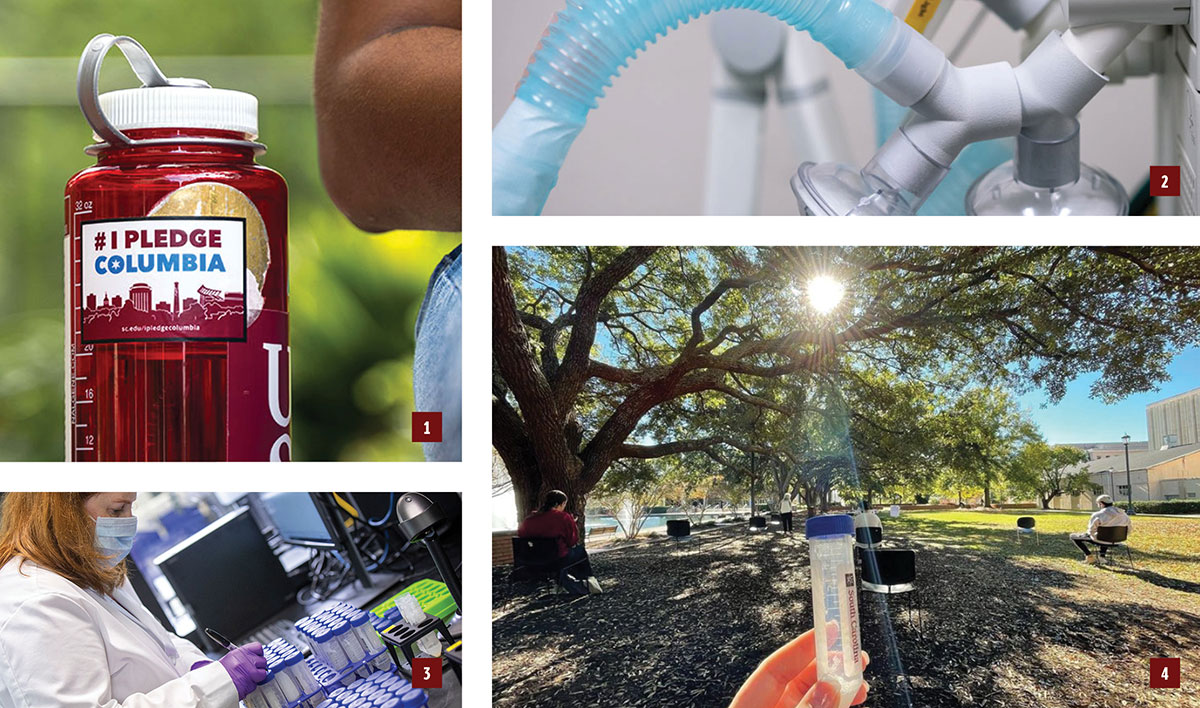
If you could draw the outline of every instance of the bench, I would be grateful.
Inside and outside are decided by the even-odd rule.
[[[587,530],[587,538],[589,539],[595,536],[615,535],[618,528],[617,526],[598,526],[596,527],[592,527]]]

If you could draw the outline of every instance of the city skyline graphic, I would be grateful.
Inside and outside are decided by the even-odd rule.
[[[105,292],[101,300],[96,293],[88,293],[81,308],[82,335],[85,341],[124,339],[176,339],[182,337],[213,339],[239,339],[244,337],[246,308],[244,294],[237,292],[227,292],[201,284],[191,293],[181,292],[179,281],[174,281],[159,300],[159,294],[150,284],[143,282],[132,283],[124,295]]]

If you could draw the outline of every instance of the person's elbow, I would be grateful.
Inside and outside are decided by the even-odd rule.
[[[315,89],[320,174],[331,200],[357,227],[370,232],[404,229],[461,230],[461,32],[450,28],[428,27],[382,36],[340,57],[318,56]]]

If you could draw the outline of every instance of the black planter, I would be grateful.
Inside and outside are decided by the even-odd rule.
[[[760,516],[752,516],[749,520],[749,528],[766,529],[767,527],[767,521],[766,517]]]

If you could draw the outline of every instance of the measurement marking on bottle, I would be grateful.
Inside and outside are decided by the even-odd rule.
[[[84,353],[79,353],[75,354],[76,357],[80,357],[91,356],[94,354],[91,352],[88,352]]]
[[[76,423],[75,426],[77,428],[82,428],[87,427],[87,424],[83,423]]]
[[[87,399],[80,399],[75,401],[76,406],[77,405],[90,404],[94,402],[93,400]]]
[[[76,447],[75,450],[78,451],[91,451],[95,449],[91,447],[90,447]]]

